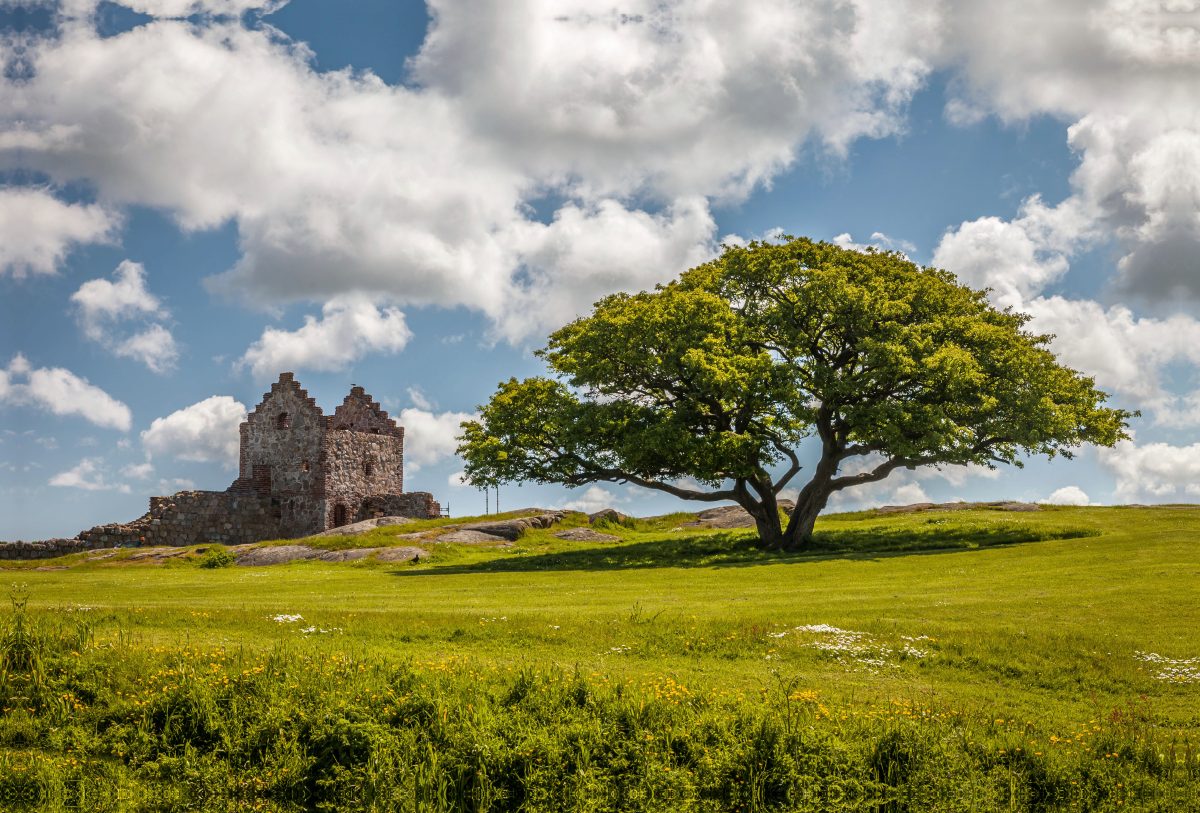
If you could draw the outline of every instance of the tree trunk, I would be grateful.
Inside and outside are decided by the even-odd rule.
[[[776,549],[782,547],[784,540],[784,533],[779,517],[778,506],[772,495],[764,498],[759,512],[750,511],[755,520],[760,540],[767,549]]]
[[[739,480],[735,485],[734,491],[737,502],[754,518],[760,540],[767,549],[779,549],[784,543],[784,533],[779,517],[778,504],[774,493],[769,487],[769,481],[761,491],[756,486],[755,490],[759,492],[761,501],[755,500],[746,486],[745,481]]]
[[[827,504],[829,496],[832,492],[830,485],[838,470],[839,462],[836,457],[826,453],[818,464],[813,478],[799,493],[791,519],[781,541],[780,548],[787,551],[801,551],[808,548],[817,517]]]
[[[807,549],[810,543],[817,517],[827,504],[829,492],[822,489],[814,489],[803,501],[798,500],[782,542],[781,549],[789,551],[801,551]],[[802,491],[801,498],[806,496]]]

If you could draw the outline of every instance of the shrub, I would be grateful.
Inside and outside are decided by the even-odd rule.
[[[200,561],[199,566],[206,569],[214,569],[232,566],[236,560],[236,556],[225,548],[219,545],[211,547]]]

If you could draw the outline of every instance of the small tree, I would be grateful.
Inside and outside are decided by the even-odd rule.
[[[502,383],[476,422],[463,423],[459,451],[466,461],[466,479],[473,484],[527,480],[576,486],[602,481],[636,484],[694,501],[736,501],[754,517],[761,539],[771,547],[802,549],[831,493],[883,479],[896,469],[928,465],[1021,464],[1020,454],[1064,455],[1085,442],[1109,447],[1124,437],[1130,412],[1102,407],[1107,397],[1089,378],[1058,364],[1048,349],[1052,336],[1027,333],[1028,315],[991,308],[984,292],[960,285],[948,271],[917,267],[898,252],[856,251],[788,236],[784,242],[724,248],[722,256],[649,293],[612,295],[597,303],[593,312],[554,333],[540,355],[563,381],[538,378]],[[776,498],[802,471],[796,447],[808,437],[820,440],[820,455],[785,529],[780,521]],[[713,490],[699,492],[678,484],[689,477]]]

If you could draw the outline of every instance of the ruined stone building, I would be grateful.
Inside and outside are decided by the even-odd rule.
[[[150,498],[150,512],[131,523],[98,526],[79,534],[75,539],[5,545],[0,558],[35,558],[83,549],[124,545],[188,545],[204,543],[239,544],[279,538],[297,538],[377,516],[404,516],[416,519],[442,516],[440,506],[428,492],[403,492],[404,430],[360,387],[354,386],[332,415],[326,416],[289,373],[284,373],[240,426],[239,476],[225,492],[195,491]]]
[[[304,536],[352,522],[383,515],[418,516],[439,515],[441,510],[427,493],[403,493],[403,454],[404,432],[361,387],[354,387],[330,417],[325,415],[288,372],[284,373],[240,428],[240,475],[228,492],[270,498],[280,537]]]

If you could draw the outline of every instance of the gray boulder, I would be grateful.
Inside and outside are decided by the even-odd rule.
[[[615,535],[603,534],[589,528],[573,528],[553,534],[554,537],[569,541],[618,541],[622,538]]]
[[[876,514],[911,513],[929,511],[933,512],[978,509],[1002,510],[1016,512],[1027,512],[1042,511],[1041,506],[1031,503],[1021,503],[1010,501],[996,501],[992,502],[966,502],[935,504],[926,502],[900,506],[888,505],[874,509]]]
[[[443,543],[473,544],[490,543],[494,544],[508,541],[508,537],[488,533],[478,530],[462,529],[428,540]]]
[[[397,516],[388,516],[370,519],[359,522],[341,526],[318,533],[306,538],[312,538],[362,534],[379,527],[394,525],[410,524],[416,521],[410,518]]]
[[[686,528],[738,529],[743,528],[756,528],[756,523],[753,517],[743,508],[739,505],[723,506],[704,510],[697,513],[697,520],[680,526]],[[794,509],[794,503],[789,500],[780,500],[776,503],[786,514],[790,515]]]
[[[270,566],[300,560],[317,558],[327,552],[302,545],[284,545],[253,548],[238,556],[236,564],[240,566]]]
[[[523,532],[532,528],[543,529],[561,521],[566,512],[562,511],[554,511],[534,516],[495,521],[468,524],[462,526],[462,531],[476,531],[501,537],[514,542]]]
[[[381,548],[359,548],[324,552],[317,558],[321,561],[326,562],[345,562],[358,561],[366,558],[372,554],[382,550]]]
[[[269,566],[300,560],[317,559],[323,562],[340,563],[360,561],[374,554],[378,561],[389,562],[408,561],[418,556],[423,557],[430,555],[422,548],[408,546],[389,548],[362,548],[333,551],[325,551],[301,545],[285,545],[249,549],[237,558],[236,564],[240,566]]]
[[[615,524],[619,524],[623,520],[629,518],[624,514],[610,507],[588,515],[589,524],[595,525],[599,521],[606,520]]]

